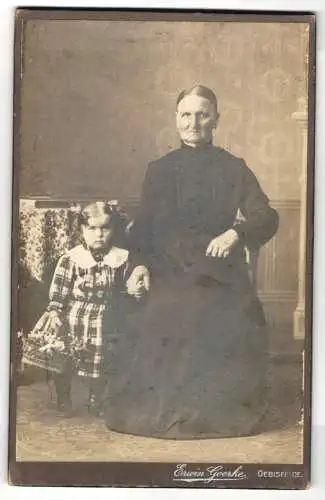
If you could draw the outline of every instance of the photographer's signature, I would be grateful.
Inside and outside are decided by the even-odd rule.
[[[247,474],[243,471],[243,467],[244,466],[240,465],[235,468],[228,468],[222,465],[218,465],[208,466],[204,469],[189,469],[187,464],[178,464],[174,470],[173,475],[173,480],[175,481],[191,483],[192,482],[200,482],[209,483],[215,481],[238,481],[247,479]]]

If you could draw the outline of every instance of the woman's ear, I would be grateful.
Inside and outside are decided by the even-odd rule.
[[[217,129],[217,128],[219,124],[220,113],[219,115],[218,111],[215,116],[214,123],[214,127],[212,128],[216,129]]]
[[[179,117],[179,113],[177,108],[175,112],[175,118],[176,124],[178,127]]]

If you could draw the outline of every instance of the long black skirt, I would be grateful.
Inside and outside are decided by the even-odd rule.
[[[139,435],[175,439],[192,439],[247,435],[255,432],[267,408],[267,334],[261,305],[251,289],[235,290],[230,286],[211,281],[193,282],[189,279],[172,279],[154,286],[149,300],[142,310],[130,316],[128,329],[118,342],[110,360],[106,414],[107,427],[115,431]]]

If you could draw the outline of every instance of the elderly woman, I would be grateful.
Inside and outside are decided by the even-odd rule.
[[[251,282],[245,257],[245,248],[257,250],[276,233],[278,225],[278,214],[272,209],[255,176],[243,161],[222,148],[213,145],[213,133],[217,126],[219,116],[216,96],[210,89],[199,85],[181,93],[177,99],[176,122],[181,141],[180,148],[150,164],[144,180],[140,210],[130,235],[130,244],[139,264],[129,282],[142,280],[147,287],[150,273],[151,294],[146,307],[133,325],[133,337],[121,347],[117,370],[120,375],[116,378],[107,412],[107,425],[116,431],[166,438],[187,439],[244,435],[256,433],[267,408],[267,338],[263,311]],[[242,216],[239,224],[236,216],[239,210]]]

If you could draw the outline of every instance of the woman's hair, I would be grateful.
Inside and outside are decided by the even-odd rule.
[[[179,104],[184,98],[185,97],[189,95],[196,95],[205,99],[209,100],[214,107],[216,114],[218,114],[218,102],[215,94],[210,88],[200,85],[194,85],[194,86],[188,89],[186,89],[182,90],[178,96],[176,103],[177,108]]]
[[[126,236],[127,227],[130,222],[126,214],[122,210],[119,205],[117,201],[114,200],[109,202],[105,201],[96,201],[89,204],[84,207],[81,211],[79,217],[79,227],[83,226],[87,226],[90,218],[94,218],[104,216],[109,216],[111,225],[113,230],[113,236],[115,243],[120,243],[125,240]]]

